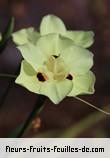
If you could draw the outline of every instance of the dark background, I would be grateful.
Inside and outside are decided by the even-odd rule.
[[[43,0],[0,0],[0,31],[2,32],[6,26],[10,17],[13,16],[15,17],[15,26],[14,31],[26,27],[33,26],[38,29],[42,16],[49,14],[54,14],[62,18],[66,25],[68,29],[81,30],[93,30],[95,33],[95,41],[94,45],[90,48],[95,55],[94,62],[93,72],[95,73],[97,79],[95,87],[96,91],[94,95],[90,96],[83,96],[82,98],[90,102],[99,107],[101,107],[110,103],[110,1],[108,0]],[[0,78],[0,137],[7,137],[9,133],[25,120],[31,111],[37,99],[37,95],[32,93],[21,87],[15,84],[14,81],[7,78]],[[37,119],[37,123],[40,128],[36,129],[32,128],[27,136],[32,136],[46,131],[57,130],[66,131],[64,130],[68,128],[75,125],[84,118],[85,118],[95,112],[95,110],[88,106],[78,101],[73,98],[66,98],[57,106],[47,99],[44,110],[41,113],[39,117],[41,121],[40,125]],[[14,45],[10,39],[5,49],[0,56],[0,73],[6,73],[13,74],[17,73],[20,63],[21,59],[21,55]],[[110,137],[110,116],[102,121],[100,121],[84,131],[79,134],[78,133],[78,137]],[[4,95],[8,89],[7,95]],[[49,134],[48,137],[52,137]],[[8,85],[11,83],[11,86]]]

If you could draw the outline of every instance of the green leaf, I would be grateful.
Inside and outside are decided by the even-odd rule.
[[[12,17],[9,21],[9,22],[5,30],[2,35],[2,40],[0,42],[0,51],[2,51],[5,47],[9,39],[10,38],[14,28],[14,17]]]
[[[23,123],[21,124],[16,128],[15,129],[15,130],[11,132],[8,136],[8,138],[16,138],[16,137],[20,132],[23,127],[24,124]]]

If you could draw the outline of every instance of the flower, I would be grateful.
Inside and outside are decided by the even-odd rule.
[[[55,104],[57,104],[67,96],[76,96],[82,94],[92,94],[94,93],[94,89],[95,77],[93,73],[90,70],[93,65],[93,54],[88,50],[82,47],[75,45],[72,40],[59,34],[54,33],[50,33],[46,35],[43,35],[38,39],[36,44],[34,44],[27,42],[26,44],[19,46],[18,47],[24,59],[21,64],[21,71],[15,82],[23,86],[29,90],[30,91],[39,94],[45,95],[51,99]]]
[[[17,45],[22,45],[28,42],[33,42],[31,43],[35,44],[40,36],[45,35],[51,33],[57,33],[69,38],[72,40],[73,40],[74,44],[75,44],[82,47],[87,48],[91,46],[93,44],[94,40],[94,33],[91,31],[77,31],[67,30],[65,25],[63,21],[58,17],[54,15],[47,15],[43,17],[40,26],[40,31],[39,33],[33,28],[22,29],[12,34],[13,40]]]

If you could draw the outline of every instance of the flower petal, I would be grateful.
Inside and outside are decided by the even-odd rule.
[[[21,69],[20,74],[17,78],[15,82],[18,84],[19,84],[26,88],[30,91],[36,93],[38,93],[40,88],[40,84],[38,80],[37,79],[36,75],[36,71],[33,69],[31,65],[24,60],[23,60],[21,64]]]
[[[89,71],[90,69],[93,65],[93,54],[89,51],[88,50],[81,47],[79,47],[74,45],[68,48],[63,51],[62,50],[61,56],[63,59],[65,63],[70,70],[70,72],[72,72],[74,74],[83,74]]]
[[[15,44],[20,45],[22,45],[28,43],[29,41],[34,44],[35,44],[38,39],[40,36],[40,35],[36,30],[35,32],[34,28],[30,27],[31,28],[23,29],[22,29],[12,34],[13,40],[15,43]]]
[[[47,96],[56,104],[57,104],[62,100],[69,94],[73,87],[73,85],[72,81],[67,80],[57,81],[49,81],[41,82],[37,80],[39,79],[37,79],[35,70],[32,68],[30,64],[25,61],[22,61],[21,67],[21,71],[19,76],[17,78],[15,82],[18,84],[19,84],[26,88],[30,91],[35,93],[40,94]]]
[[[73,85],[72,81],[67,80],[64,80],[60,81],[54,81],[52,82],[48,81],[43,84],[43,86],[41,86],[39,93],[47,96],[51,99],[49,100],[52,100],[53,103],[57,104],[61,101],[69,94],[72,89]]]
[[[51,56],[49,55],[54,55],[58,56],[61,52],[63,50],[66,48],[71,47],[69,46],[73,45],[73,41],[69,39],[58,34],[50,34],[40,37],[38,41],[37,42],[37,47],[46,55]]]
[[[27,30],[28,38],[29,42],[34,43],[32,44],[36,44],[36,43],[40,37],[40,33],[33,29],[31,30]]]
[[[90,46],[93,44],[94,40],[94,33],[91,31],[67,31],[66,34],[67,37],[73,40],[76,45],[81,46],[85,48],[91,47]]]
[[[40,66],[42,66],[45,60],[45,56],[43,54],[37,47],[30,43],[27,43],[27,44],[20,46],[17,47],[20,51],[24,59],[33,66],[33,67],[36,71]]]
[[[64,34],[64,33],[66,30],[66,28],[62,20],[56,16],[52,15],[46,15],[48,16],[44,16],[41,22],[40,27],[40,31],[41,35],[43,35],[51,33],[59,33]]]
[[[90,70],[88,73],[87,71],[87,73],[83,75],[73,76],[73,82],[74,86],[72,90],[68,96],[75,96],[83,94],[93,94],[95,90],[94,89],[95,79],[96,81],[95,76]]]

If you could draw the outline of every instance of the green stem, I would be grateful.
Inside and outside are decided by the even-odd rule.
[[[12,78],[16,78],[17,76],[12,74],[8,74],[0,73],[0,77]]]
[[[21,138],[28,129],[30,126],[33,120],[42,110],[44,106],[44,101],[45,103],[46,97],[45,96],[39,95],[38,98],[37,102],[34,107],[32,111],[27,119],[23,125],[20,131],[16,137],[19,138]]]
[[[110,115],[110,112],[108,112],[99,108],[92,104],[78,97],[73,97],[76,99],[86,104],[99,111],[107,115]]]
[[[11,88],[13,84],[15,79],[16,79],[17,76],[12,74],[8,74],[0,73],[0,77],[5,78],[11,78],[10,82],[8,84],[7,89],[6,87],[5,91],[1,97],[0,102],[0,107],[1,109],[6,99],[7,95],[9,92],[9,91]]]

